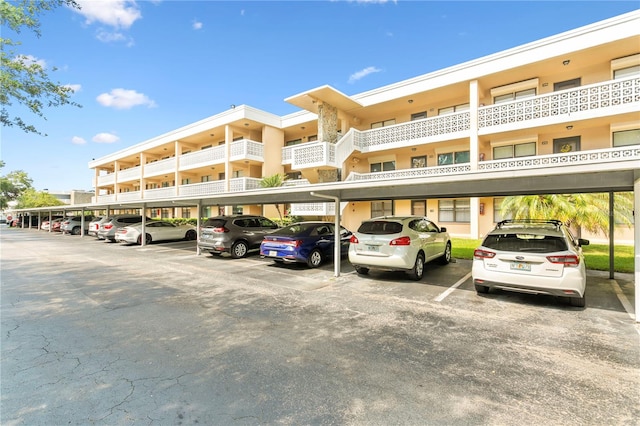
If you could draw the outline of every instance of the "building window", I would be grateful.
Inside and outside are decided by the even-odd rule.
[[[425,156],[418,156],[416,157],[412,157],[411,160],[411,167],[414,168],[422,168],[427,167],[427,157]]]
[[[519,144],[498,146],[493,148],[493,159],[496,160],[502,159],[523,157],[528,156],[532,156],[536,155],[536,142],[528,142]]]
[[[210,148],[212,148],[212,145],[204,145],[206,146],[202,146],[200,149],[202,150]]]
[[[318,139],[317,133],[316,135],[312,135],[307,138],[308,142],[310,142],[317,141]]]
[[[165,181],[161,183],[161,187],[164,188],[166,188],[170,186],[170,183],[166,181]]]
[[[380,201],[371,201],[371,218],[385,216],[390,216],[394,214],[394,205],[392,200],[384,200]]]
[[[242,170],[236,170],[238,171],[233,171],[232,174],[233,178],[240,178],[244,176],[244,171]]]
[[[191,184],[191,179],[189,178],[184,178],[181,180],[181,184],[184,185]]]
[[[211,181],[211,175],[206,175],[201,177],[201,182],[207,182]]]
[[[580,151],[580,136],[574,136],[576,137],[559,138],[553,140],[553,147],[554,153],[564,153]]]
[[[182,208],[181,214],[182,218],[190,218],[191,216],[191,209],[189,208]]]
[[[427,118],[427,112],[425,111],[421,112],[411,114],[411,121],[413,121]]]
[[[634,76],[640,75],[640,65],[636,65],[634,66],[618,69],[613,71],[613,78],[616,79],[622,79]]]
[[[286,141],[285,143],[285,146],[293,146],[302,143],[302,139],[297,139],[295,140]]]
[[[451,113],[469,110],[470,109],[470,105],[471,104],[467,103],[466,104],[462,104],[448,107],[442,108],[438,110],[438,115],[450,114]]]
[[[239,215],[243,214],[243,206],[233,206],[232,209],[232,214]]]
[[[234,138],[233,137],[232,141],[240,141],[246,138],[243,136],[239,136]]]
[[[494,198],[493,201],[493,221],[496,223],[501,222],[499,221],[505,220],[512,219],[512,215],[509,214],[504,216],[501,215],[501,209],[504,198]]]
[[[162,219],[166,219],[171,217],[170,213],[170,209],[163,208],[161,211],[161,217]]]
[[[220,173],[218,175],[218,180],[225,180],[226,175],[225,174],[224,172]]]
[[[370,165],[370,172],[374,173],[375,172],[387,171],[391,171],[395,170],[395,161],[384,161],[386,162],[372,163]]]
[[[536,88],[531,88],[527,89],[509,93],[499,95],[494,97],[494,104],[497,104],[525,98],[536,96]]]
[[[396,124],[396,120],[394,119],[390,119],[382,121],[378,122],[375,122],[371,124],[371,129],[380,128],[380,127],[384,127]]]
[[[444,153],[438,154],[438,165],[449,165],[454,164],[469,163],[470,159],[470,151],[461,151],[459,152],[454,152]]]
[[[569,89],[581,86],[581,78],[576,78],[574,79],[568,80],[560,82],[554,83],[554,91],[557,91]]]
[[[632,130],[618,131],[613,133],[613,146],[616,147],[632,145],[636,145],[640,144],[640,129],[634,129]]]
[[[455,199],[453,200],[439,200],[438,211],[439,222],[455,222],[470,223],[470,199]]]
[[[286,173],[286,180],[298,180],[302,179],[302,173],[298,171],[294,172],[292,172]]]
[[[426,216],[426,200],[412,200],[411,205],[411,214],[417,216]]]

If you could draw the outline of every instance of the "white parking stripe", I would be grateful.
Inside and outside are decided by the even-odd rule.
[[[616,280],[610,280],[615,293],[624,308],[631,318],[635,320],[635,313],[633,307],[620,287]]]
[[[458,287],[468,279],[471,277],[471,272],[467,273],[464,277],[454,284],[449,288],[434,299],[434,301],[439,302],[443,300]]]

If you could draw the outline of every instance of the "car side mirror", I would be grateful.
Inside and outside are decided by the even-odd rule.
[[[447,228],[445,227],[441,227],[440,230],[441,233],[447,232]]]
[[[578,241],[578,245],[582,247],[582,246],[586,246],[590,244],[590,241],[586,239],[579,238]]]

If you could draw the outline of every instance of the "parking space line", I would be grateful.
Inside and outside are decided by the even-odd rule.
[[[467,280],[471,277],[471,272],[469,272],[462,278],[434,299],[434,301],[439,302],[443,300],[450,294],[458,287]]]
[[[625,310],[632,319],[635,320],[635,312],[633,307],[620,287],[616,280],[610,280],[615,293]]]

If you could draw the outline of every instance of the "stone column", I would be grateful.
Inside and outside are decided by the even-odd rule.
[[[319,102],[318,107],[318,140],[321,142],[328,142],[334,144],[338,141],[338,112],[337,108],[327,103]],[[335,169],[318,170],[318,182],[336,182],[340,180],[339,170]]]

